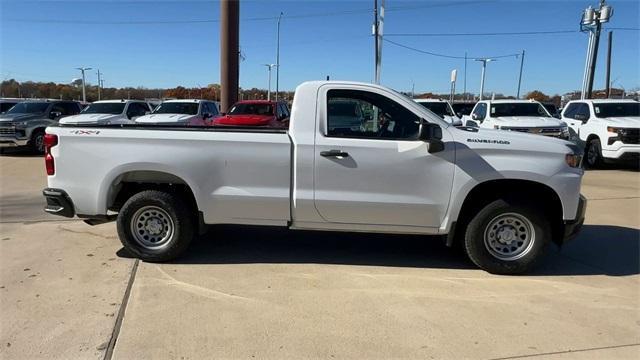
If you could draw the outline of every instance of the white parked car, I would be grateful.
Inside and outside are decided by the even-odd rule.
[[[462,125],[462,122],[455,113],[451,105],[448,101],[440,99],[413,99],[415,101],[434,113],[439,116],[447,122],[454,125]]]
[[[168,100],[163,102],[155,108],[151,114],[145,115],[135,119],[135,123],[165,125],[177,125],[198,126],[211,125],[211,122],[220,115],[218,111],[218,104],[212,101],[193,99],[184,99],[180,100]]]
[[[562,113],[562,119],[569,125],[572,137],[585,147],[585,164],[590,167],[597,167],[606,162],[614,162],[620,160],[633,160],[638,161],[640,154],[640,102],[633,100],[611,99],[596,99],[592,100],[577,100],[568,102]]]
[[[507,130],[549,136],[564,139],[569,139],[569,131],[566,123],[556,118],[552,117],[542,104],[533,100],[484,100],[478,102],[471,113],[471,120],[466,120],[466,126],[470,126],[493,129]]]
[[[187,249],[192,238],[209,224],[270,225],[298,229],[442,235],[449,245],[459,241],[473,262],[490,273],[519,274],[530,269],[551,241],[561,243],[578,232],[584,220],[586,200],[579,194],[582,176],[580,149],[575,144],[557,139],[511,132],[455,127],[402,94],[378,85],[337,81],[304,82],[296,90],[288,129],[265,128],[201,127],[186,131],[172,127],[56,126],[47,127],[45,160],[49,188],[44,190],[47,212],[61,216],[85,218],[90,225],[117,219],[118,234],[125,248],[145,261],[166,261],[177,257]],[[365,123],[357,127],[352,118],[361,118],[361,111],[380,115],[363,115]]]
[[[60,124],[85,124],[90,125],[131,124],[135,123],[135,119],[150,112],[151,108],[147,102],[139,100],[104,100],[94,102],[82,110],[80,114],[72,116],[66,117],[60,120]]]

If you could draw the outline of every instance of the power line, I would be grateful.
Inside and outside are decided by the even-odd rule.
[[[89,20],[70,20],[48,19],[6,19],[7,22],[34,23],[76,24],[77,25],[145,25],[164,24],[195,24],[218,23],[220,19],[197,19],[175,20],[133,20],[111,21]],[[322,17],[328,17],[340,15],[363,14],[371,13],[373,11],[368,8],[339,11],[335,11],[320,13],[312,13],[282,16],[286,20]],[[490,2],[489,0],[478,0],[474,1],[464,1],[435,4],[411,6],[398,6],[385,9],[385,11],[406,11],[418,9],[467,5]],[[264,17],[252,17],[241,19],[241,21],[263,21],[278,20],[279,16],[266,16]]]
[[[385,41],[397,46],[420,53],[434,56],[439,57],[455,59],[465,59],[465,56],[459,56],[451,55],[436,53],[428,51],[415,48],[402,44],[396,42],[388,39],[382,39]],[[501,58],[514,57],[518,57],[522,55],[519,53],[515,53],[513,54],[508,54],[504,55],[492,56],[486,57],[488,56],[479,57],[467,56],[466,59],[481,58],[489,58],[494,59]]]
[[[385,34],[385,36],[398,37],[434,37],[445,36],[449,37],[454,36],[500,36],[523,35],[534,35],[551,34],[574,33],[579,33],[579,30],[553,30],[549,31],[539,31],[517,32],[503,32],[481,33],[395,33]]]

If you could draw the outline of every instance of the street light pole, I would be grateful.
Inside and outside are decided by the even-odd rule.
[[[262,64],[268,68],[268,96],[267,100],[271,101],[271,74],[272,68],[276,66],[276,64]]]
[[[480,87],[480,91],[479,100],[483,100],[485,77],[486,63],[488,62],[495,61],[494,59],[484,58],[480,59],[475,59],[475,61],[483,62],[482,63],[481,82]]]
[[[101,100],[101,74],[99,69],[97,69],[98,88],[98,100]]]
[[[279,60],[280,54],[280,27],[281,19],[283,15],[283,12],[280,12],[280,14],[278,18],[277,27],[277,46],[276,53],[277,51],[276,58],[276,87],[275,100],[278,101],[279,87],[279,70],[280,64]]]
[[[77,69],[81,71],[82,77],[82,90],[83,102],[86,103],[86,99],[85,82],[85,71],[93,69],[89,67],[79,67],[75,69]]]

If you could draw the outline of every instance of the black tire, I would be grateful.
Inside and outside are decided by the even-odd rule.
[[[120,211],[117,218],[117,224],[118,234],[123,246],[141,260],[152,262],[163,262],[177,258],[186,251],[194,236],[195,222],[194,211],[179,197],[170,193],[154,190],[146,190],[134,195],[125,202]],[[153,240],[161,237],[161,239],[152,244]],[[140,234],[134,233],[134,229],[138,229]],[[161,231],[156,235],[154,231]],[[163,229],[158,229],[159,225]]]
[[[464,245],[466,253],[473,263],[482,269],[493,274],[513,275],[528,272],[542,255],[551,237],[550,225],[548,219],[541,215],[542,211],[530,206],[516,204],[504,199],[500,199],[492,202],[483,207],[471,220],[467,226],[464,236]],[[528,241],[521,237],[525,234],[528,230]],[[500,219],[504,219],[503,223],[499,224]]]
[[[584,158],[585,163],[588,168],[600,168],[604,165],[604,161],[602,156],[602,152],[601,143],[599,139],[595,138],[589,141],[586,148],[585,155],[585,160]]]
[[[44,154],[45,149],[44,146],[44,137],[45,133],[44,129],[37,129],[32,132],[31,138],[29,142],[29,147],[32,152],[39,154]]]

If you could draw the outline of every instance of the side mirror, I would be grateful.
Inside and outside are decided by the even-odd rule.
[[[61,112],[55,111],[51,111],[49,115],[49,117],[52,121],[53,120],[60,117],[62,114]]]
[[[442,129],[436,124],[428,123],[423,120],[420,125],[418,139],[424,141],[429,144],[428,146],[428,153],[435,153],[444,150],[444,143],[442,140]]]
[[[588,118],[587,117],[586,115],[582,114],[576,114],[575,116],[574,114],[574,119],[577,120],[582,121],[582,123],[586,123]]]
[[[452,125],[458,127],[463,125],[463,123],[461,119],[459,118],[453,118],[452,121]]]
[[[479,124],[475,121],[471,120],[467,120],[466,125],[468,127],[473,127],[478,128],[479,126]]]

